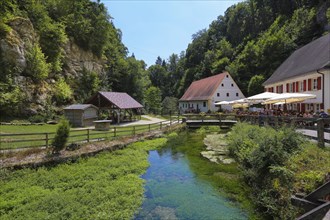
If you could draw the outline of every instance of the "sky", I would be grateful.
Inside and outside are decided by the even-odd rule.
[[[158,55],[163,59],[167,60],[171,54],[175,53],[179,55],[181,51],[185,51],[188,45],[192,40],[192,35],[205,28],[208,28],[212,21],[217,19],[218,15],[223,15],[227,8],[243,0],[177,0],[100,0],[106,6],[116,28],[122,30],[122,41],[129,51],[129,57],[133,52],[137,60],[144,60],[148,66],[155,64]]]

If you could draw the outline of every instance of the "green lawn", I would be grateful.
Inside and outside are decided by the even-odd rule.
[[[10,149],[32,147],[46,146],[46,139],[48,135],[48,147],[51,143],[51,140],[54,138],[57,127],[57,125],[50,125],[44,124],[46,125],[1,125],[0,132],[2,134],[13,134],[17,133],[20,134],[24,133],[26,135],[13,136],[15,135],[5,136],[0,136],[0,149]],[[116,137],[129,136],[146,132],[148,131],[160,129],[159,124],[153,124],[149,125],[143,125],[122,127],[118,126],[112,126],[109,131],[97,131],[92,129],[86,130],[81,130],[73,128],[71,129],[68,143],[83,142],[87,141],[89,136],[89,140],[110,140]],[[32,133],[38,133],[36,134],[30,134]]]

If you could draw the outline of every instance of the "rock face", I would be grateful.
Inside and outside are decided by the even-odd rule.
[[[83,68],[89,71],[96,71],[101,77],[105,74],[104,61],[93,54],[92,52],[83,50],[74,43],[72,39],[69,39],[63,48],[64,62],[61,73],[56,73],[56,75],[51,73],[47,79],[37,83],[31,77],[24,74],[27,64],[26,53],[28,44],[34,44],[39,42],[39,36],[30,20],[22,17],[16,17],[6,24],[12,29],[5,35],[7,36],[0,38],[0,59],[11,66],[13,71],[14,85],[19,87],[24,93],[23,101],[20,113],[22,115],[30,115],[39,114],[45,110],[47,105],[51,104],[50,101],[54,93],[53,85],[56,81],[58,75],[62,76],[66,79],[74,79],[70,82],[78,80],[82,77],[82,72]]]
[[[208,147],[206,147],[206,151],[202,151],[201,154],[204,157],[208,159],[212,162],[218,163],[229,164],[235,162],[233,159],[228,157],[228,153],[227,144],[224,139],[226,135],[222,134],[214,134],[210,135],[207,135],[204,140],[204,144]]]
[[[64,54],[66,62],[65,65],[66,63],[64,70],[65,74],[70,76],[77,77],[81,77],[81,72],[84,68],[90,71],[94,71],[100,74],[104,74],[105,72],[104,66],[104,62],[100,59],[95,56],[92,52],[88,51],[86,51],[77,46],[73,41],[73,39],[70,39],[67,43],[64,48]]]

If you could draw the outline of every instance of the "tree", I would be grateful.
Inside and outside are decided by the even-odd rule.
[[[50,66],[46,61],[46,59],[39,45],[37,44],[28,44],[28,46],[26,54],[27,66],[25,71],[27,75],[31,77],[34,81],[38,82],[47,78],[50,72]]]
[[[53,150],[53,154],[59,153],[60,151],[64,149],[68,140],[70,131],[70,126],[68,121],[64,119],[62,119],[59,124],[54,138],[52,142]]]
[[[176,113],[178,110],[178,99],[174,97],[165,97],[165,98],[162,102],[162,113],[165,114]]]
[[[145,94],[145,104],[147,111],[148,111],[154,114],[159,114],[161,110],[161,92],[159,88],[152,86],[148,88]]]
[[[248,95],[250,96],[258,94],[263,92],[264,91],[263,86],[262,84],[265,80],[264,76],[260,75],[254,75],[250,80],[248,86]]]

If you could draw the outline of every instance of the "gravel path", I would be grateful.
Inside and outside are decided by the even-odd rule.
[[[146,118],[150,120],[144,120],[142,119],[137,121],[124,123],[122,123],[118,126],[128,126],[139,125],[150,124],[166,121],[165,119],[161,119],[153,117],[146,115],[142,115],[143,118]]]

